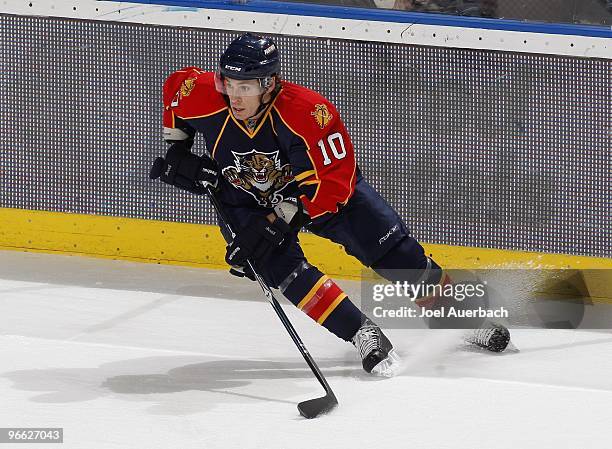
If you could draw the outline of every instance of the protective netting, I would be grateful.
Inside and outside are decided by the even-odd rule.
[[[612,118],[611,61],[603,60],[282,36],[276,38],[282,53],[284,77],[319,91],[336,103],[353,138],[363,172],[407,221],[419,240],[436,243],[603,256],[611,256],[611,154]],[[224,47],[238,34],[229,32],[49,18],[0,16],[0,130],[1,136],[0,207],[8,207],[213,224],[213,215],[205,200],[147,179],[150,163],[167,149],[161,138],[161,88],[164,78],[174,70],[193,64],[211,71]]]

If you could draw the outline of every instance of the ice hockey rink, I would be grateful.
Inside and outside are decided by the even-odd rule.
[[[362,372],[355,349],[313,323],[283,299],[284,308],[337,395],[340,405],[331,413],[310,421],[299,416],[296,403],[322,395],[322,390],[255,283],[240,280],[222,271],[46,254],[0,251],[0,420],[4,427],[63,427],[65,448],[390,448],[609,448],[611,443],[610,411],[612,407],[612,332],[514,329],[512,339],[518,350],[495,355],[461,345],[456,331],[394,330],[388,331],[403,359],[402,371],[395,378],[379,380]],[[350,293],[359,294],[359,284],[349,281],[338,282]]]

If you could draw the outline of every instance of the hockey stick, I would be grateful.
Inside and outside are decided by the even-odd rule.
[[[287,331],[316,378],[323,387],[325,391],[325,396],[300,402],[297,407],[301,415],[309,419],[314,418],[333,409],[338,404],[338,400],[320,370],[277,300],[263,278],[256,271],[253,263],[247,259],[248,266],[252,271],[261,288]],[[232,228],[229,218],[220,204],[210,186],[205,186],[206,193],[212,205],[221,218],[225,227],[234,238],[236,235]]]

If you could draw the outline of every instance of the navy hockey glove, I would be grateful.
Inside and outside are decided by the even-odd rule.
[[[254,215],[250,218],[248,223],[227,247],[226,252],[225,260],[230,266],[237,267],[245,266],[248,259],[259,262],[264,260],[272,251],[283,243],[287,234],[292,232],[291,227],[283,220],[277,217],[272,224],[266,217]]]
[[[155,179],[159,178],[163,182],[177,187],[184,190],[200,195],[205,193],[205,187],[209,186],[216,187],[218,182],[218,178],[219,174],[216,162],[207,156],[200,157],[192,153],[182,143],[174,143],[168,150],[165,158],[158,157],[154,162],[149,175],[151,179]]]

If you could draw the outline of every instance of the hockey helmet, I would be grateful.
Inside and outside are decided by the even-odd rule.
[[[222,55],[220,59],[220,72],[223,76],[234,79],[256,79],[270,77],[279,73],[280,67],[279,53],[276,45],[271,39],[254,35],[250,33],[245,33],[233,41],[228,47]]]
[[[237,80],[245,80],[258,79],[261,89],[267,89],[271,84],[273,77],[279,73],[280,67],[279,53],[275,44],[271,39],[254,35],[250,33],[245,33],[233,41],[221,56],[216,79],[217,88],[220,92],[225,93],[225,89],[223,79],[226,78]]]

